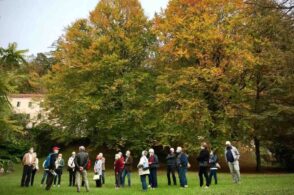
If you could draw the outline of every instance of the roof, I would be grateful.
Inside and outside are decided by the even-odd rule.
[[[8,97],[13,98],[43,98],[44,96],[44,94],[9,94]]]

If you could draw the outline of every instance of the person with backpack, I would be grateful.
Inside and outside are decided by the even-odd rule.
[[[147,151],[143,150],[145,151],[142,151],[142,155],[139,162],[137,166],[139,173],[142,186],[143,191],[146,192],[148,187],[147,186],[146,178],[150,173],[149,168],[149,164],[148,160],[146,156],[147,156]]]
[[[79,148],[79,152],[74,160],[75,165],[76,169],[76,176],[77,188],[77,192],[80,192],[81,184],[82,183],[81,178],[82,176],[82,179],[85,183],[85,187],[87,192],[89,192],[89,184],[87,176],[87,170],[86,170],[89,160],[89,156],[87,152],[86,151],[84,146],[80,146]]]
[[[123,181],[122,185],[124,186],[125,184],[125,178],[127,175],[128,179],[128,187],[131,187],[131,174],[133,163],[133,156],[132,158],[131,153],[128,149],[128,151],[126,151],[126,158],[124,164],[123,176],[121,177],[123,177]]]
[[[75,166],[74,161],[76,154],[73,150],[71,157],[68,160],[67,166],[68,164],[69,180],[69,186],[72,187],[70,186],[75,186]]]
[[[57,183],[58,187],[60,187],[61,182],[61,178],[63,171],[64,163],[64,159],[62,158],[62,154],[58,154],[58,157],[55,163],[56,165],[56,172],[57,176],[54,179],[54,185],[55,187]]]
[[[177,163],[178,171],[179,175],[180,185],[182,188],[187,188],[188,186],[187,178],[186,176],[188,165],[188,157],[183,151],[182,147],[177,147],[177,149],[176,151],[178,155],[177,156]]]
[[[237,184],[240,182],[240,171],[239,162],[240,154],[236,147],[232,146],[231,142],[230,141],[226,141],[225,158],[225,159],[228,164],[230,171],[230,172],[232,176],[233,182]]]
[[[39,161],[37,157],[37,153],[35,151],[34,156],[34,158],[35,160],[33,164],[33,166],[31,178],[31,186],[33,186],[34,182],[35,175],[39,169]]]
[[[209,161],[210,168],[209,181],[210,185],[212,182],[212,177],[214,177],[215,183],[216,185],[217,183],[217,172],[218,168],[220,168],[219,164],[218,163],[218,158],[216,154],[216,151],[212,149],[211,150]]]
[[[197,160],[199,164],[199,174],[198,172],[200,183],[200,187],[202,187],[204,183],[203,180],[203,176],[204,176],[206,181],[206,185],[205,188],[208,188],[209,186],[209,181],[207,169],[208,169],[209,161],[209,152],[207,148],[207,144],[205,142],[203,143],[202,143],[200,148],[201,148],[199,155],[198,154]]]
[[[29,187],[30,182],[31,178],[31,176],[33,169],[33,163],[35,162],[34,149],[35,148],[31,147],[28,152],[24,155],[22,160],[23,168],[23,172],[21,182],[21,187]]]
[[[157,180],[157,169],[159,166],[159,162],[158,157],[155,153],[153,148],[149,149],[149,156],[148,160],[150,169],[150,173],[149,177],[151,188],[153,189],[158,187]]]
[[[54,152],[49,154],[46,160],[45,167],[45,169],[49,169],[47,171],[47,175],[46,188],[45,188],[48,192],[51,188],[53,183],[53,181],[56,176],[57,175],[55,171],[56,169],[56,165],[55,163],[57,159],[60,148],[56,146],[52,148],[53,151]]]
[[[167,162],[167,174],[168,184],[170,187],[171,183],[171,177],[170,177],[172,174],[173,184],[176,185],[177,185],[175,173],[176,171],[176,157],[175,153],[174,148],[170,148],[170,152],[167,156],[166,158]]]

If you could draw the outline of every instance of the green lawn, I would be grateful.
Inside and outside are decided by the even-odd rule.
[[[188,172],[188,181],[189,187],[185,189],[181,189],[176,186],[169,187],[166,183],[166,177],[164,172],[160,172],[158,178],[159,188],[155,190],[148,190],[147,194],[165,195],[180,194],[219,194],[228,195],[249,194],[253,195],[257,194],[274,195],[279,195],[294,194],[294,174],[242,174],[242,184],[234,184],[231,182],[231,178],[229,174],[219,174],[219,185],[213,185],[208,189],[200,188],[198,185],[198,178],[196,172]],[[76,188],[68,187],[68,175],[66,171],[63,176],[62,186],[60,188],[54,187],[50,192],[46,192],[40,185],[40,183],[42,172],[39,172],[36,176],[34,187],[22,188],[19,186],[21,177],[21,172],[19,167],[16,172],[4,176],[0,176],[0,195],[25,195],[54,194],[67,195],[72,194],[76,194]],[[114,177],[112,171],[108,171],[106,178],[106,185],[99,189],[95,188],[94,182],[92,180],[93,173],[89,173],[90,187],[90,193],[86,194],[100,194],[105,195],[122,194],[126,195],[135,194],[146,194],[146,193],[141,192],[141,188],[137,172],[133,172],[132,179],[133,185],[131,188],[127,188],[116,190],[114,188]],[[82,195],[86,190],[82,187]]]

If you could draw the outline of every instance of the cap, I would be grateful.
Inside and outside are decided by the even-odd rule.
[[[51,149],[55,150],[59,150],[60,148],[56,146],[55,146]]]
[[[230,141],[226,141],[225,145],[226,144],[227,145],[231,145],[231,142]]]

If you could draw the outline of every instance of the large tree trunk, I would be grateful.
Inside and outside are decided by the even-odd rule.
[[[258,173],[261,169],[261,164],[260,149],[260,140],[256,137],[254,137],[255,152],[256,158],[256,170]]]

